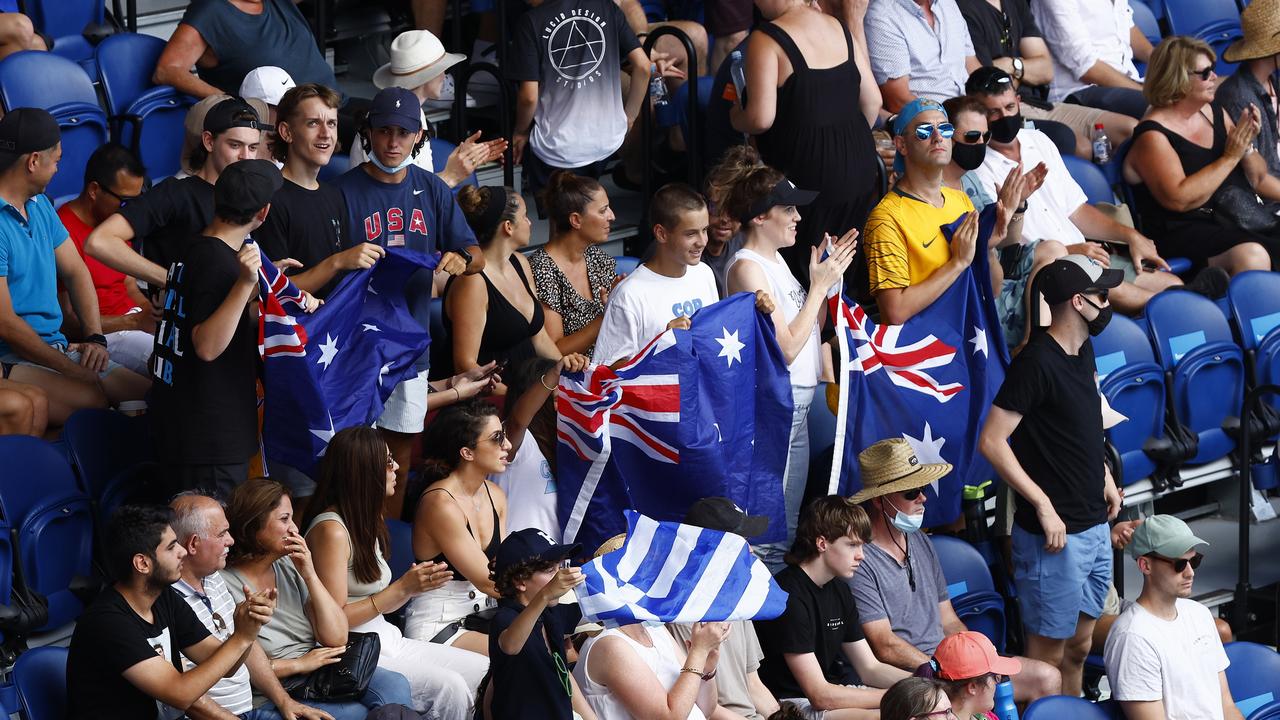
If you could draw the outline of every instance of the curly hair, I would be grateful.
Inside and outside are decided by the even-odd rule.
[[[501,597],[505,599],[514,599],[518,593],[517,583],[525,582],[535,574],[558,566],[559,562],[537,558],[530,558],[519,562],[507,568],[500,573],[496,571],[496,561],[490,561],[490,578],[494,583]]]

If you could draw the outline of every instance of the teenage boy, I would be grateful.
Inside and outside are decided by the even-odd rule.
[[[1120,270],[1106,269],[1085,255],[1068,255],[1045,266],[1038,278],[1045,301],[1051,306],[1052,321],[1047,331],[1035,334],[1014,360],[990,410],[979,440],[980,450],[1016,494],[1012,547],[1015,583],[1027,636],[1026,655],[1061,669],[1063,694],[1078,695],[1081,691],[1083,663],[1089,651],[1094,624],[1101,613],[1112,577],[1111,533],[1107,522],[1118,514],[1122,499],[1104,464],[1102,409],[1090,336],[1100,333],[1112,316],[1107,294],[1124,278]]]
[[[689,329],[691,316],[698,310],[719,300],[714,270],[700,261],[708,240],[709,217],[705,199],[684,183],[671,183],[658,190],[650,205],[654,218],[653,232],[655,241],[653,256],[625,278],[610,295],[597,339],[593,357],[597,363],[612,364],[630,359],[658,335],[670,328]]]
[[[67,665],[68,717],[74,720],[134,720],[181,715],[199,701],[220,679],[235,672],[255,644],[260,628],[270,621],[275,605],[275,590],[249,593],[233,612],[235,630],[223,641],[210,634],[191,609],[170,586],[180,578],[186,551],[176,538],[168,508],[123,506],[113,514],[107,529],[108,569],[116,580],[79,618],[71,639]],[[180,653],[197,664],[182,672]]]
[[[759,676],[781,703],[793,703],[807,718],[830,720],[879,717],[877,710],[883,690],[910,673],[878,661],[864,638],[849,583],[863,558],[863,545],[871,540],[871,527],[865,511],[849,499],[834,495],[813,500],[800,518],[795,541],[787,558],[788,566],[775,575],[776,582],[789,594],[786,610],[777,619],[755,623],[764,655]],[[867,687],[845,685],[845,674],[837,659],[843,653]]]
[[[581,569],[562,567],[562,561],[580,554],[581,545],[556,544],[541,530],[529,528],[513,532],[500,544],[494,564],[494,580],[501,597],[489,631],[489,655],[492,663],[490,689],[491,717],[507,720],[570,720],[576,714],[588,720],[596,718],[566,666],[564,638],[574,630],[558,607],[561,597],[584,580]]]
[[[204,118],[201,142],[189,160],[196,173],[184,178],[164,181],[144,196],[130,202],[95,228],[85,241],[85,252],[109,267],[145,282],[149,288],[158,289],[165,286],[168,268],[178,258],[183,244],[198,236],[214,218],[214,186],[221,172],[233,162],[256,157],[263,129],[257,114],[249,104],[239,98],[229,98],[212,107]],[[141,253],[135,251],[131,243],[141,246]]]
[[[283,182],[279,171],[271,161],[254,159],[237,162],[222,172],[214,189],[214,219],[202,233],[184,243],[180,257],[172,264],[166,282],[163,317],[157,331],[151,369],[154,382],[150,402],[157,453],[175,487],[229,491],[247,478],[249,459],[258,449],[256,380],[258,364],[256,316],[250,303],[257,298],[261,250],[246,238],[265,220],[271,199]]]

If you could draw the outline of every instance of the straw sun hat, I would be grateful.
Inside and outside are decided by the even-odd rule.
[[[1255,0],[1241,12],[1241,24],[1244,38],[1231,44],[1222,54],[1223,58],[1229,62],[1239,62],[1273,56],[1280,53],[1280,0]]]
[[[921,463],[907,440],[899,437],[877,442],[863,450],[858,457],[863,488],[850,499],[855,503],[861,503],[874,498],[923,487],[948,474],[953,468],[949,463]]]

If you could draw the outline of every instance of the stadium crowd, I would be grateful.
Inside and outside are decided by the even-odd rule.
[[[1111,695],[1128,718],[1240,718],[1226,679],[1228,627],[1190,597],[1206,543],[1169,514],[1119,522],[1122,497],[1104,456],[1104,411],[1091,337],[1166,291],[1222,298],[1232,275],[1273,268],[1280,251],[1279,0],[1255,0],[1241,13],[1243,36],[1224,51],[1237,70],[1220,79],[1217,52],[1204,41],[1174,34],[1151,46],[1127,0],[709,0],[702,21],[679,20],[697,55],[665,41],[644,49],[652,26],[637,0],[532,0],[512,12],[513,40],[501,73],[516,89],[512,138],[468,137],[446,157],[431,156],[426,110],[454,100],[453,68],[493,55],[490,16],[470,57],[440,42],[444,2],[411,2],[415,27],[394,38],[371,99],[347,96],[290,0],[193,0],[151,72],[192,100],[180,175],[161,180],[124,144],[104,143],[86,159],[81,191],[56,207],[46,190],[64,158],[59,123],[45,108],[6,108],[0,127],[0,433],[52,438],[77,410],[109,407],[148,415],[169,506],[123,505],[105,524],[106,585],[75,623],[66,670],[69,718],[538,718],[542,719],[1005,718],[1002,707],[1083,692],[1085,656],[1103,653]],[[625,364],[665,330],[690,328],[699,310],[743,291],[773,327],[794,399],[784,475],[785,540],[753,548],[789,597],[779,618],[725,623],[592,625],[567,598],[585,579],[576,561],[616,550],[562,543],[556,491],[559,374]],[[826,300],[833,288],[858,296],[887,324],[909,323],[958,282],[987,283],[1013,359],[977,441],[1006,489],[994,530],[1007,538],[1022,631],[1021,657],[1005,656],[958,617],[923,512],[951,465],[925,461],[904,438],[886,438],[857,454],[863,489],[843,498],[810,484],[809,409],[838,378]],[[438,256],[437,268],[404,288],[411,309],[441,301],[448,343],[425,354],[369,424],[335,428],[318,468],[309,473],[260,458],[259,274],[264,256],[283,269],[314,310],[353,272],[375,266],[396,246]],[[642,263],[624,275],[603,248],[618,220],[601,176],[633,188],[645,139],[637,123],[658,87],[673,98],[689,75],[715,73],[702,147],[713,153],[703,188],[666,182],[647,202],[653,245]],[[706,497],[689,507],[683,523],[753,538],[768,522],[721,497]],[[1092,202],[1071,171],[1073,156],[1101,164],[1134,189],[1132,206]],[[50,47],[21,14],[0,14],[0,56]],[[1130,552],[1144,586],[1135,601],[1115,597],[1113,550]],[[468,180],[508,152],[522,170],[522,190]],[[412,523],[412,562],[396,576],[386,517]],[[358,691],[335,690],[333,667],[364,676]],[[534,216],[550,220],[550,240],[529,253]],[[658,140],[673,158],[688,144],[677,125]],[[330,182],[320,178],[336,155],[350,155],[351,168]],[[989,233],[979,230],[982,209],[995,209]]]

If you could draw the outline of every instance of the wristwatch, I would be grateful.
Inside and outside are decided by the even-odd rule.
[[[1014,79],[1020,82],[1022,80],[1024,73],[1024,64],[1020,57],[1012,57],[1012,65],[1013,71],[1012,75]]]

